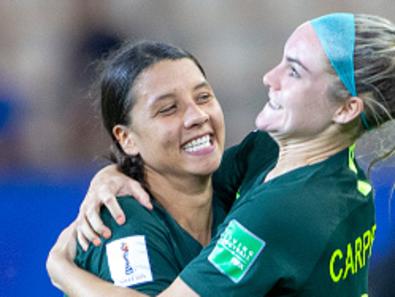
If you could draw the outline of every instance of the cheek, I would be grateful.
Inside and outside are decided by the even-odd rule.
[[[225,125],[223,112],[218,102],[211,108],[210,112],[210,116],[215,126],[216,132],[218,136],[219,140],[223,144],[225,140]]]
[[[299,90],[297,91],[289,92],[286,102],[284,104],[284,112],[279,115],[277,119],[283,121],[283,125],[286,127],[293,126],[297,125],[298,126],[304,127],[305,123],[314,122],[317,115],[320,109],[319,104],[317,104],[316,96],[313,94],[304,90]]]
[[[143,158],[150,158],[154,157],[159,154],[173,142],[174,144],[175,134],[175,129],[172,129],[171,124],[167,123],[163,123],[154,119],[146,120],[144,125],[140,125],[137,132],[138,136],[138,142],[137,142],[140,153]]]
[[[325,93],[320,83],[305,83],[307,84],[297,86],[299,87],[288,90],[286,94],[287,98],[287,102],[289,107],[298,111],[305,111],[305,114],[308,115],[308,113],[313,111],[322,109],[322,104],[324,99]]]
[[[224,130],[224,116],[221,108],[219,106],[218,108],[215,112],[213,116],[215,120],[218,129]]]
[[[154,130],[146,131],[146,135],[141,139],[139,149],[140,147],[140,153],[146,164],[154,168],[167,161],[172,160],[179,149],[179,144],[177,136],[175,133],[163,128],[164,127],[159,127]]]
[[[178,145],[179,141],[178,132],[179,130],[172,126],[168,124],[162,124],[164,125],[159,125],[155,127],[154,128],[151,132],[152,132],[149,138],[149,145],[150,143],[152,148],[155,147],[159,150],[163,149],[167,149],[170,147],[175,147]]]

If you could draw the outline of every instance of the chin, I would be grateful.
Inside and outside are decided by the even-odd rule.
[[[269,132],[268,131],[270,124],[261,113],[261,114],[258,115],[255,121],[255,125],[258,130],[265,131]]]
[[[194,171],[197,175],[204,176],[209,176],[213,174],[219,167],[220,163],[220,160],[219,160],[215,162],[211,162],[208,164],[201,164],[200,166],[196,166]],[[197,167],[199,168],[196,168]]]
[[[270,132],[271,128],[270,130],[270,124],[263,122],[262,122],[257,119],[255,123],[256,128],[261,131]]]
[[[271,121],[268,119],[260,115],[258,115],[257,119],[256,117],[255,125],[258,130],[263,131],[269,133],[279,133],[282,129],[282,127],[278,127],[280,124],[280,122],[276,121],[275,123],[273,120]]]

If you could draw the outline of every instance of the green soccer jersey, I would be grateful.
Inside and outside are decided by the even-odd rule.
[[[93,273],[103,279],[113,282],[117,285],[132,287],[142,292],[154,295],[164,290],[177,276],[188,263],[200,253],[202,246],[177,224],[171,216],[161,207],[154,202],[155,207],[153,212],[149,212],[132,199],[119,199],[121,206],[127,217],[127,223],[120,227],[113,220],[107,210],[103,210],[102,217],[105,224],[113,230],[113,237],[109,240],[104,240],[104,244],[97,248],[91,245],[87,252],[83,252],[79,245],[75,261],[80,267]],[[212,235],[216,233],[215,228],[224,220],[226,212],[233,203],[237,192],[245,192],[263,169],[277,157],[278,151],[277,145],[266,133],[258,132],[251,132],[242,143],[226,150],[223,157],[220,168],[216,172],[213,178],[215,197],[213,201],[214,218]],[[133,269],[136,265],[140,267],[138,277]],[[140,260],[136,263],[131,263],[129,257]],[[135,246],[139,247],[136,252],[131,250]],[[119,260],[109,261],[108,255],[112,258]],[[262,148],[266,148],[267,153],[262,153]],[[254,148],[261,147],[260,151]]]
[[[228,207],[232,206],[235,199],[249,190],[259,174],[260,174],[278,158],[278,146],[274,140],[266,133],[261,131],[256,131],[249,133],[241,143],[226,150],[223,156],[220,168],[214,173],[213,180],[213,185],[216,196],[224,202]]]
[[[126,223],[120,226],[113,220],[107,210],[103,210],[102,215],[103,222],[112,230],[112,238],[104,240],[100,247],[90,246],[86,253],[78,246],[75,262],[78,266],[93,273],[103,279],[112,282],[118,286],[134,288],[149,295],[156,295],[168,287],[181,271],[192,259],[198,255],[202,248],[201,244],[197,241],[176,222],[166,210],[153,201],[154,205],[153,211],[149,211],[141,206],[137,201],[129,197],[118,200],[126,216]],[[212,234],[216,234],[216,228],[224,219],[226,214],[222,201],[213,198],[213,225]]]
[[[180,276],[195,292],[202,296],[294,296],[305,297],[310,296],[363,297],[367,296],[368,264],[375,233],[374,207],[371,187],[355,162],[352,149],[347,149],[326,160],[315,164],[297,169],[264,183],[265,176],[275,164],[274,158],[271,165],[265,163],[265,171],[261,173],[252,185],[248,180],[241,183],[249,183],[251,189],[242,191],[240,198],[235,202],[223,225],[219,226],[219,232],[208,246],[182,272]],[[259,151],[246,151],[243,153],[259,155]],[[259,150],[258,146],[250,145],[253,150]],[[256,142],[257,135],[249,139]]]

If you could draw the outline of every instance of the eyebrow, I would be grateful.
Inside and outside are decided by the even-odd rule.
[[[287,62],[292,63],[294,63],[298,65],[304,69],[306,71],[310,73],[312,72],[304,65],[299,61],[301,60],[298,60],[298,59],[287,56],[286,58]]]
[[[211,87],[207,81],[206,80],[202,82],[195,86],[194,89],[195,90],[205,87],[207,87],[211,88]]]
[[[157,97],[152,100],[152,104],[154,104],[159,101],[163,100],[167,98],[173,97],[176,95],[172,92],[170,92],[161,95]],[[199,89],[204,87],[208,87],[211,88],[208,82],[206,80],[196,85],[193,89],[195,91]]]

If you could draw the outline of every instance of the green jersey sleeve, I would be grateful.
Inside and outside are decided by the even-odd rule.
[[[80,267],[93,273],[103,279],[112,282],[118,286],[134,288],[141,292],[151,295],[156,295],[168,287],[178,274],[182,268],[178,264],[174,251],[173,245],[166,228],[161,220],[156,218],[156,215],[145,209],[133,199],[127,198],[121,198],[119,202],[126,215],[126,223],[120,226],[114,221],[107,210],[102,210],[102,217],[103,221],[112,231],[112,237],[109,239],[102,239],[102,244],[98,247],[90,246],[86,253],[79,246],[75,260],[75,263]]]
[[[181,273],[181,278],[195,291],[201,296],[212,296],[216,295],[229,296],[264,296],[276,287],[276,283],[283,279],[286,283],[288,277],[302,268],[307,269],[311,267],[306,260],[305,266],[299,264],[308,258],[309,253],[300,246],[300,241],[293,231],[292,222],[283,222],[284,216],[276,216],[285,209],[266,207],[262,207],[262,199],[258,199],[252,195],[250,200],[245,198],[234,207],[221,228],[220,232],[195,260],[190,263]],[[291,255],[296,246],[302,251],[296,262]],[[271,193],[279,198],[277,194],[284,195],[288,193]],[[270,199],[267,195],[265,200]]]

